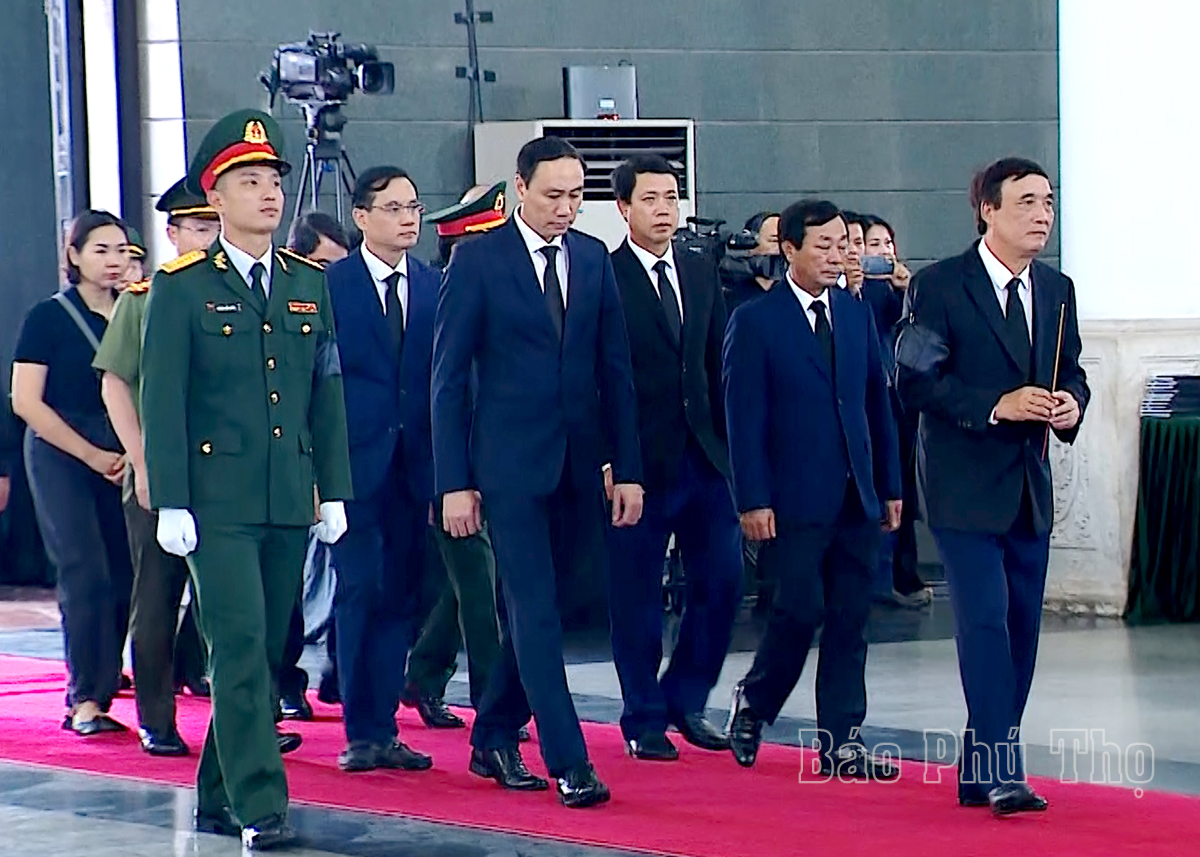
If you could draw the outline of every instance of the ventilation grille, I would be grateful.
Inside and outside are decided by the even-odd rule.
[[[613,201],[614,197],[610,183],[611,172],[626,159],[637,154],[657,154],[665,158],[678,173],[680,184],[680,198],[691,199],[692,178],[688,161],[688,129],[683,126],[656,126],[640,123],[636,126],[614,124],[593,126],[563,125],[543,123],[542,136],[557,136],[569,142],[580,152],[586,163],[584,199],[590,201]]]

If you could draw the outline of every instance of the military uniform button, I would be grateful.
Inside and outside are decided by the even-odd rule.
[[[283,433],[281,427],[277,426],[273,428],[272,433],[275,438],[281,438]]]
[[[300,329],[302,333],[306,335],[310,333],[312,329],[310,323],[303,323]]]
[[[270,402],[273,404],[278,404],[280,400],[279,392],[272,391],[269,396]]]
[[[222,333],[227,336],[231,335],[233,330],[231,324],[225,324],[222,328]]]
[[[262,327],[263,332],[267,334],[272,333],[272,327],[270,323],[264,323]]]
[[[276,366],[276,361],[274,357],[269,357],[266,362],[267,370],[274,370]]]
[[[211,455],[213,448],[211,442],[206,441],[201,444],[200,449],[203,455]]]

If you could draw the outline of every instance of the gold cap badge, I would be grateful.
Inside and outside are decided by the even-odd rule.
[[[247,143],[259,145],[269,143],[268,138],[264,127],[261,121],[257,120],[252,120],[246,123],[243,137],[243,141]]]

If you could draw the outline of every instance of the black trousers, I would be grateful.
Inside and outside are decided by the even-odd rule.
[[[281,667],[276,682],[279,695],[292,699],[304,696],[308,687],[308,676],[306,671],[298,665],[304,651],[304,620],[301,595],[297,600],[290,619]]]
[[[892,388],[893,408],[898,431],[903,506],[900,528],[896,531],[892,556],[893,588],[902,594],[907,595],[923,590],[925,584],[918,573],[919,565],[915,526],[919,508],[919,501],[916,484],[916,444],[917,424],[916,415],[907,416]]]
[[[504,602],[499,618],[501,625],[501,652],[480,704],[471,739],[473,747],[484,750],[518,746],[518,729],[528,721],[532,710],[545,763],[551,777],[559,777],[588,758],[581,728],[566,681],[561,620],[557,603],[557,569],[564,569],[568,558],[552,551],[552,545],[570,542],[563,534],[572,529],[580,516],[603,514],[603,497],[598,473],[594,489],[580,494],[571,482],[568,466],[564,466],[564,476],[554,494],[539,497],[486,494],[484,500]]]
[[[801,675],[817,629],[822,625],[816,686],[816,704],[822,751],[828,753],[849,742],[852,730],[862,725],[866,711],[865,668],[867,650],[866,629],[870,611],[870,583],[881,540],[880,522],[866,519],[856,489],[850,488],[837,521],[831,525],[808,525],[777,520],[777,538],[762,545],[758,560],[774,583],[774,600],[766,631],[743,683],[746,700],[757,716],[773,724]]]
[[[68,699],[71,706],[90,700],[106,712],[118,690],[124,644],[127,633],[132,582],[132,568],[121,502],[121,490],[74,457],[54,447],[27,431],[24,442],[24,457],[38,523],[49,559],[57,571],[57,594],[62,617],[69,679]]]
[[[133,649],[134,682],[140,725],[156,733],[168,733],[175,729],[175,707],[174,692],[176,633],[180,603],[189,575],[186,560],[163,551],[156,540],[157,514],[140,507],[133,495],[124,500],[124,513],[134,573],[130,615],[130,631]]]

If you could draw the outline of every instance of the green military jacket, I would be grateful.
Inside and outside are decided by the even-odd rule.
[[[313,480],[323,501],[352,499],[342,378],[328,289],[322,269],[286,249],[275,252],[266,307],[237,272],[217,241],[206,252],[198,251],[165,264],[154,277],[144,319],[141,362],[141,411],[152,508],[188,508],[204,523],[303,526],[313,523]]]
[[[117,376],[129,386],[135,409],[139,410],[140,420],[140,375],[141,333],[149,287],[149,280],[129,286],[117,299],[112,315],[92,364],[94,369]]]

